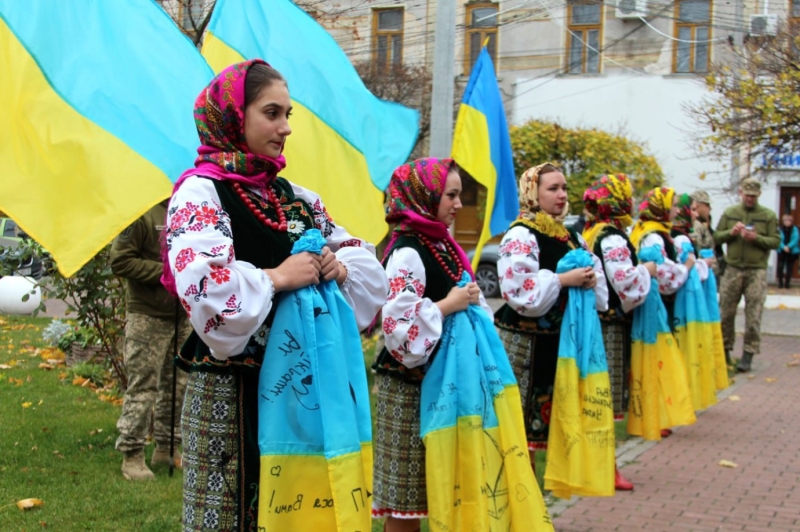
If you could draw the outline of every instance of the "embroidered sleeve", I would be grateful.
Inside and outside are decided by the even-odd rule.
[[[596,279],[596,284],[594,288],[596,309],[597,311],[604,312],[608,310],[608,287],[605,272],[603,271],[602,264],[599,258],[589,249],[587,244],[580,234],[578,236],[578,240],[583,249],[592,254],[593,268]]]
[[[682,264],[677,263],[668,258],[665,248],[664,240],[661,236],[655,233],[650,233],[644,237],[640,243],[640,247],[655,246],[659,246],[665,259],[663,264],[657,265],[657,279],[659,291],[662,295],[670,295],[675,293],[686,281],[688,277],[688,269]]]
[[[625,239],[618,235],[614,234],[606,237],[600,243],[607,281],[610,286],[619,297],[624,312],[628,312],[644,302],[650,290],[650,275],[647,269],[642,265],[634,266],[630,250]]]
[[[167,239],[169,263],[175,278],[179,298],[194,328],[216,358],[225,359],[241,353],[250,338],[266,318],[272,306],[273,288],[272,282],[264,272],[251,264],[235,258],[229,215],[223,209],[213,184],[209,179],[193,177],[187,179],[170,201],[167,219],[168,228]]]
[[[359,331],[369,326],[385,301],[388,291],[388,282],[382,266],[376,257],[375,248],[372,244],[351,235],[340,225],[335,224],[321,200],[317,194],[292,183],[293,190],[296,196],[306,201],[312,208],[316,228],[320,230],[326,239],[329,247],[336,255],[341,264],[347,269],[347,277],[341,288],[342,293],[354,312]]]
[[[707,279],[709,270],[707,264],[702,260],[696,259],[693,267],[696,268],[701,281],[705,281]],[[681,249],[683,245],[687,243],[691,243],[690,239],[684,235],[678,235],[674,240],[675,245],[677,249]]]
[[[382,316],[382,325],[386,348],[393,357],[407,367],[411,368],[423,365],[427,362],[434,350],[442,334],[443,317],[437,305],[428,298],[423,297],[426,280],[425,269],[419,254],[411,248],[399,248],[394,251],[387,262],[386,275],[389,280],[389,295],[383,307]]]
[[[520,315],[528,317],[540,317],[547,313],[557,301],[561,287],[558,277],[553,271],[539,268],[539,248],[536,238],[527,228],[518,226],[510,229],[503,238],[499,248],[498,275],[503,299]]]

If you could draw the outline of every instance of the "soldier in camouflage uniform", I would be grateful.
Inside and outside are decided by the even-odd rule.
[[[192,329],[183,310],[160,283],[162,270],[160,236],[166,217],[166,201],[154,207],[122,232],[113,242],[111,252],[111,266],[115,274],[125,278],[128,292],[124,355],[128,384],[123,400],[122,413],[116,425],[120,433],[115,448],[124,454],[122,469],[125,478],[136,480],[153,479],[154,475],[145,463],[144,453],[145,441],[150,428],[150,419],[154,418],[153,438],[157,444],[150,464],[170,464],[170,425],[172,418],[172,383],[176,320],[178,321],[178,346],[182,345]],[[176,447],[180,442],[180,413],[187,379],[185,373],[179,372],[176,384]],[[180,468],[180,452],[174,454],[174,464]]]
[[[738,304],[743,294],[745,298],[745,330],[743,354],[737,366],[739,372],[750,372],[753,356],[760,352],[761,316],[767,293],[766,269],[771,250],[777,249],[780,243],[776,213],[758,204],[761,186],[757,180],[750,178],[743,181],[739,189],[741,204],[729,207],[720,219],[714,234],[715,243],[727,245],[727,266],[720,285],[720,307],[724,347],[728,357],[733,348],[735,337],[734,321]]]

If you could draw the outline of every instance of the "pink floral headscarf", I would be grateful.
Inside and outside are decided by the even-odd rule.
[[[248,149],[245,137],[245,83],[247,72],[252,65],[259,64],[268,64],[260,58],[231,65],[218,74],[196,99],[194,109],[194,117],[201,144],[198,148],[198,156],[195,161],[195,167],[186,171],[177,181],[173,194],[187,177],[194,175],[201,175],[220,180],[229,180],[252,186],[264,187],[271,183],[286,166],[286,161],[283,154],[276,158],[253,154]]]
[[[465,270],[474,278],[468,258],[461,247],[456,243],[449,231],[449,227],[436,218],[448,173],[453,164],[453,159],[422,158],[400,166],[393,173],[387,193],[386,222],[397,224],[385,252],[389,254],[396,239],[403,233],[420,233],[435,241],[446,241],[452,246]]]

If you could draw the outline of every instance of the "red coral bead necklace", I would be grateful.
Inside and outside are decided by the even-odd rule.
[[[235,182],[232,185],[234,190],[240,197],[251,212],[265,225],[276,231],[287,232],[288,226],[285,215],[281,206],[279,198],[271,188],[266,188],[265,193],[269,202],[273,207],[277,215],[279,221],[275,222],[269,219],[264,212],[260,210],[239,183]]]
[[[452,246],[446,241],[442,241],[447,251],[452,259],[458,266],[457,273],[453,273],[449,268],[441,256],[440,251],[425,235],[419,234],[417,235],[420,240],[431,252],[447,275],[456,282],[460,282],[464,271],[464,268],[460,261],[458,256]]]

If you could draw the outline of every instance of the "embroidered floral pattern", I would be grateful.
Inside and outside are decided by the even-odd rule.
[[[186,248],[180,251],[175,261],[175,267],[179,273],[180,272],[183,271],[187,266],[190,263],[195,259],[195,252],[190,248]]]

